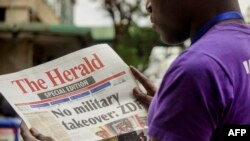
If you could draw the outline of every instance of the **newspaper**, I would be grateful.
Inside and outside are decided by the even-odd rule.
[[[47,63],[14,73],[0,76],[0,91],[19,115],[25,122],[29,128],[34,127],[44,134],[50,136],[59,141],[74,141],[85,140],[89,141],[107,139],[114,137],[119,140],[118,135],[122,135],[126,136],[127,140],[139,140],[139,138],[146,138],[144,132],[147,128],[146,119],[147,114],[144,108],[132,95],[133,88],[137,86],[136,82],[129,68],[115,52],[107,44],[102,44],[80,50]]]

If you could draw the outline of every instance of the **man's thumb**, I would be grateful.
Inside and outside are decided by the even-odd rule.
[[[152,97],[145,94],[138,88],[134,88],[133,91],[133,93],[137,100],[144,104],[146,104],[148,107],[150,105],[152,98]]]

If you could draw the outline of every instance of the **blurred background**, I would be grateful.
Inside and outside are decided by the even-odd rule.
[[[34,66],[51,60],[77,50],[101,43],[107,43],[116,51],[127,64],[135,66],[151,79],[154,84],[158,86],[164,73],[172,62],[182,50],[189,46],[190,42],[188,39],[184,44],[176,46],[169,46],[165,45],[160,41],[159,37],[151,28],[149,17],[144,7],[146,0],[0,0],[0,75],[13,72]],[[3,97],[0,97],[0,126],[0,141],[10,141],[15,140],[14,134],[16,130],[16,125],[21,121],[16,118],[15,112],[11,109]],[[239,0],[242,12],[245,17],[246,22],[250,23],[250,0]],[[5,128],[10,126],[14,129]]]

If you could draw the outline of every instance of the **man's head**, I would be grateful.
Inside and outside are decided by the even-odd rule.
[[[219,14],[226,11],[239,10],[238,0],[179,0],[148,0],[146,6],[147,10],[151,15],[151,20],[153,24],[153,28],[160,34],[163,41],[169,44],[177,44],[182,42],[193,35],[200,27],[210,19]]]

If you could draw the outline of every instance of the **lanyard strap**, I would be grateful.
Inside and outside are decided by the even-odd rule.
[[[194,36],[192,40],[192,44],[193,44],[198,40],[212,27],[218,23],[225,20],[236,19],[243,19],[243,17],[241,13],[237,11],[228,11],[230,12],[226,12],[219,15],[213,18],[206,23]]]

